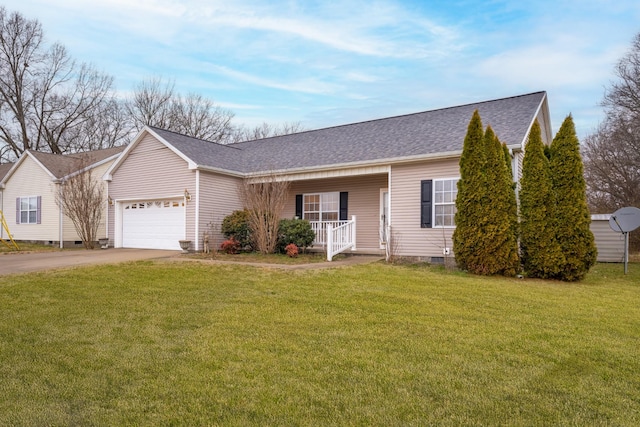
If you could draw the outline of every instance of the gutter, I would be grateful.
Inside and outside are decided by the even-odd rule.
[[[242,178],[259,177],[271,175],[292,175],[302,173],[331,171],[335,170],[348,169],[356,167],[369,167],[387,166],[390,164],[400,164],[413,163],[428,160],[442,160],[459,157],[462,153],[461,149],[456,151],[436,153],[427,155],[420,155],[401,157],[377,159],[373,161],[372,160],[314,166],[291,169],[268,170],[252,172],[242,172],[203,165],[197,165],[193,168],[198,170],[221,173],[227,175]],[[509,147],[520,148],[517,144]]]

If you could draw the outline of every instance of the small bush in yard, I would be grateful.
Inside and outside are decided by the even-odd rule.
[[[315,238],[315,234],[308,220],[301,219],[292,219],[284,219],[279,222],[279,231],[278,248],[280,252],[285,252],[287,247],[290,243],[294,244],[305,253],[306,248],[311,246]]]
[[[286,253],[288,256],[293,258],[298,256],[299,250],[297,245],[293,243],[289,243],[285,248]]]
[[[221,243],[220,249],[224,252],[228,254],[236,254],[240,251],[241,247],[241,245],[239,241],[234,238],[234,236],[231,236],[230,238]]]
[[[222,223],[221,231],[226,238],[234,237],[239,243],[241,249],[245,249],[252,250],[252,245],[251,234],[249,224],[249,211],[246,209],[242,210],[237,210],[225,217]]]

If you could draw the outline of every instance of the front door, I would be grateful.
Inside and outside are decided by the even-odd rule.
[[[380,247],[382,250],[386,246],[388,239],[387,232],[388,234],[389,218],[389,194],[388,189],[380,189],[380,233],[379,231],[380,238]]]

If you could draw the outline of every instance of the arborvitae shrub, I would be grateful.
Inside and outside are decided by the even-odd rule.
[[[478,257],[478,252],[482,246],[481,230],[483,226],[484,218],[482,207],[485,203],[484,196],[485,192],[483,186],[483,170],[485,162],[483,125],[477,109],[471,118],[465,138],[460,163],[460,178],[457,185],[457,191],[455,221],[456,227],[452,235],[454,253],[458,267],[464,270],[468,270],[480,264]]]
[[[550,149],[550,168],[554,194],[556,199],[556,210],[554,216],[557,223],[556,230],[556,235],[565,258],[557,277],[561,280],[570,281],[581,280],[595,263],[597,256],[597,251],[594,240],[594,236],[590,230],[590,217],[586,197],[586,185],[583,174],[583,166],[579,144],[571,114],[564,121],[560,129],[553,140]]]
[[[481,208],[485,217],[485,227],[481,230],[483,243],[480,253],[482,254],[482,262],[481,271],[487,274],[499,274],[507,276],[514,276],[519,270],[519,261],[517,237],[517,210],[515,193],[512,184],[512,178],[506,163],[502,145],[490,126],[486,130],[484,140],[486,159],[484,175],[486,199],[487,203]]]
[[[541,136],[541,130],[537,120],[532,127],[525,148],[525,155],[523,161],[522,177],[520,181],[520,244],[522,264],[525,272],[529,277],[548,278],[557,277],[561,267],[565,263],[565,259],[556,237],[555,222],[555,202],[549,166]]]

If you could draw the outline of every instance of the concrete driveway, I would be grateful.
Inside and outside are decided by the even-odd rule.
[[[141,249],[111,249],[102,250],[73,250],[27,253],[8,253],[0,254],[0,275],[5,275],[79,266],[86,265],[107,264],[150,259],[169,258],[178,255],[181,251],[176,251]]]

